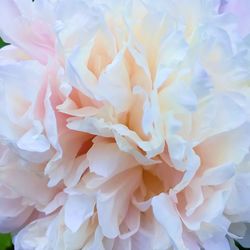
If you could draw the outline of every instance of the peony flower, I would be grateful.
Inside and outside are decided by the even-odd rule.
[[[249,246],[250,203],[248,197],[250,170],[250,114],[249,33],[250,21],[244,18],[247,1],[206,1],[192,0],[168,1],[133,0],[129,1],[41,0],[31,1],[1,0],[0,34],[9,45],[0,50],[0,122],[0,231],[13,233],[15,249],[20,250],[79,250],[160,250],[237,249],[233,241],[238,240],[245,246]]]

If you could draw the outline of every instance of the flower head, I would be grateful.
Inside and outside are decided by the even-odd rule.
[[[0,33],[11,45],[0,50],[0,101],[2,108],[0,114],[0,230],[6,232],[15,232],[14,242],[16,249],[85,249],[125,250],[206,249],[228,249],[234,247],[232,239],[243,238],[247,233],[250,211],[250,203],[247,196],[250,173],[249,157],[250,135],[249,107],[250,103],[249,81],[250,49],[248,38],[250,21],[244,29],[241,25],[245,1],[234,2],[188,0],[172,1],[127,0],[123,1],[45,0],[27,1],[1,0],[0,9],[6,10],[0,18]]]

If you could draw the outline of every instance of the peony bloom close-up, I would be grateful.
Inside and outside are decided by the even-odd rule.
[[[0,233],[11,233],[15,250],[236,250],[239,246],[250,247],[250,0],[16,0],[0,0],[0,37],[8,44],[0,49]]]

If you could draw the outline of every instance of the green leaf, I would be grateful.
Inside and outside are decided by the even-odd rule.
[[[0,234],[0,250],[7,250],[12,249],[12,242],[11,235],[9,234]]]
[[[6,45],[7,45],[0,37],[0,48]]]

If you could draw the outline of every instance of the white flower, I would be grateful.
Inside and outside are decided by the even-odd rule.
[[[0,33],[10,45],[0,50],[0,105],[5,108],[0,111],[0,230],[16,232],[14,242],[16,250],[47,249],[119,250],[214,249],[234,249],[233,239],[247,238],[250,212],[250,204],[247,197],[250,173],[249,150],[250,142],[249,41],[250,23],[241,29],[241,12],[248,3],[243,0],[237,2],[187,0],[171,1],[127,0],[123,1],[43,0],[33,2],[8,0],[1,0],[0,8],[6,10],[0,18]],[[242,243],[247,246],[247,240]]]

